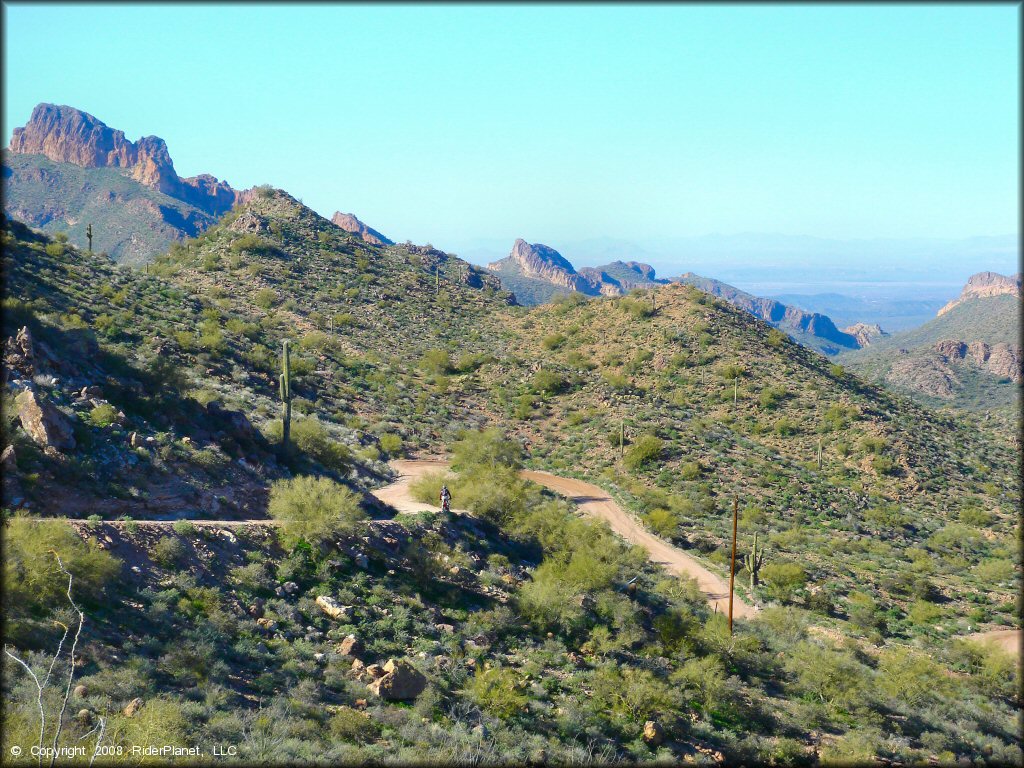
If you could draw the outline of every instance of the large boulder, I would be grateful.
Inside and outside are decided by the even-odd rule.
[[[664,730],[660,724],[655,721],[645,721],[643,732],[643,739],[645,743],[651,746],[658,746],[663,743],[665,736]]]
[[[127,717],[133,717],[142,707],[144,703],[143,699],[137,697],[130,701],[123,710],[123,714]]]
[[[47,401],[42,399],[32,390],[24,390],[16,398],[19,419],[23,428],[35,442],[44,448],[64,452],[72,450],[76,445],[71,425],[68,420],[57,408]]]
[[[390,659],[384,666],[385,675],[368,683],[368,688],[375,694],[388,701],[402,701],[416,698],[425,688],[427,679],[409,663],[403,660],[397,661]]]
[[[363,650],[363,646],[360,640],[353,634],[348,634],[338,646],[338,652],[343,655],[357,656],[361,654]]]
[[[8,338],[4,350],[4,364],[7,374],[7,378],[13,378],[32,379],[35,373],[33,342],[31,333],[25,325],[18,332],[15,337]]]
[[[327,615],[336,620],[341,621],[349,619],[351,616],[352,607],[343,605],[334,598],[322,595],[317,597],[315,602]]]

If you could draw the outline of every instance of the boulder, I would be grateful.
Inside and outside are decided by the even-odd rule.
[[[351,616],[352,607],[342,605],[335,599],[331,597],[321,595],[316,598],[316,603],[327,615],[336,620],[340,621],[349,619]]]
[[[396,661],[391,658],[384,666],[384,675],[370,683],[368,687],[373,693],[388,701],[403,701],[416,698],[426,687],[427,678],[405,660]]]
[[[362,653],[363,649],[363,643],[354,635],[349,633],[338,646],[338,652],[344,655],[356,656]]]
[[[366,666],[364,662],[359,659],[355,659],[352,663],[351,670],[351,674],[357,679],[361,679],[366,670]]]
[[[376,680],[381,678],[385,675],[385,671],[381,665],[375,663],[370,665],[365,668],[365,674],[372,680]]]
[[[288,595],[293,595],[299,591],[299,587],[296,583],[292,581],[288,581],[281,585],[283,589]]]
[[[665,736],[664,730],[660,724],[655,721],[645,721],[643,732],[643,741],[650,746],[658,746],[663,743]]]
[[[8,338],[4,350],[3,361],[8,379],[17,378],[32,379],[35,374],[34,356],[32,338],[31,334],[27,327],[21,327],[15,338]]]
[[[262,629],[266,631],[271,632],[277,629],[277,622],[271,619],[265,617],[257,619],[257,625]]]
[[[16,398],[19,419],[24,429],[35,442],[44,448],[63,452],[71,450],[76,446],[72,428],[67,418],[51,403],[42,399],[32,390],[24,390]]]
[[[123,714],[127,717],[132,717],[140,710],[144,703],[142,698],[137,697],[130,701],[123,711]]]

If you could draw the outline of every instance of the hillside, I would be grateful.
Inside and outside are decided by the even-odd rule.
[[[1019,388],[1024,379],[1020,344],[1021,322],[1021,304],[1019,282],[991,273],[982,273],[971,278],[960,297],[942,308],[934,319],[917,328],[881,339],[867,349],[844,355],[842,361],[867,377],[887,384],[933,405],[947,405],[978,410],[1000,409],[1008,412],[1019,403]]]
[[[133,264],[144,263],[165,250],[173,241],[196,235],[236,204],[247,199],[253,192],[234,190],[228,183],[206,174],[193,177],[178,177],[164,140],[152,135],[131,143],[122,132],[111,128],[93,116],[71,107],[40,103],[25,126],[16,128],[3,154],[4,214],[50,233],[66,232],[74,245],[87,248],[86,228],[92,224],[94,251],[107,253],[116,261]]]
[[[1019,445],[994,423],[933,412],[858,379],[751,315],[691,286],[675,284],[590,301],[579,295],[534,308],[516,307],[493,276],[432,248],[371,244],[322,218],[280,190],[265,189],[141,271],[123,269],[11,224],[4,245],[6,367],[10,394],[27,386],[60,411],[76,442],[47,452],[13,419],[3,423],[21,493],[32,516],[132,515],[123,523],[78,521],[75,546],[56,528],[17,518],[7,525],[5,608],[19,652],[55,647],[52,574],[39,571],[48,546],[74,552],[88,616],[80,670],[68,732],[76,740],[103,714],[124,745],[154,734],[185,744],[231,741],[245,760],[524,762],[727,760],[731,762],[862,761],[874,755],[906,763],[982,755],[1003,763],[1019,757],[1015,667],[960,640],[973,631],[1013,625]],[[764,609],[730,633],[688,581],[675,579],[549,494],[515,478],[519,463],[598,483],[653,531],[725,576],[732,499],[739,498],[741,555],[760,537],[764,568],[736,574],[739,591]],[[460,474],[451,483],[458,513],[390,516],[364,494],[390,479],[385,457],[450,450]],[[279,349],[291,338],[296,456],[279,458]],[[316,498],[331,510],[329,525],[294,527],[301,492],[286,481],[306,474],[336,482]],[[31,682],[5,675],[4,700],[16,702],[6,734],[30,734],[35,703]],[[176,511],[191,517],[256,521],[230,527],[138,524]],[[251,447],[231,440],[232,411],[254,425]],[[182,479],[195,493],[160,501],[160,480]],[[27,372],[17,333],[29,327],[37,369]],[[108,454],[127,467],[109,475]],[[340,488],[356,492],[363,515]],[[103,507],[103,493],[125,503]]]

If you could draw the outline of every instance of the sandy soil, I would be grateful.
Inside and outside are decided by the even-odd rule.
[[[1008,652],[1015,655],[1019,658],[1024,654],[1024,642],[1022,642],[1022,630],[1018,629],[1006,629],[979,633],[968,636],[969,640],[999,647]]]

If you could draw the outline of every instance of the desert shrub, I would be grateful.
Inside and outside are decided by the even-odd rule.
[[[471,699],[486,712],[495,717],[505,720],[523,711],[529,700],[518,674],[512,669],[497,667],[489,669],[479,669],[468,684],[467,691]]]
[[[786,335],[777,329],[773,328],[767,333],[766,342],[771,348],[778,348],[782,346],[786,338]]]
[[[368,715],[346,706],[342,706],[337,709],[328,722],[328,727],[332,736],[343,741],[365,744],[374,741],[380,734],[379,725]]]
[[[851,592],[848,597],[847,612],[851,623],[863,630],[871,631],[878,630],[884,623],[877,603],[872,596],[864,592]]]
[[[688,659],[670,678],[672,683],[678,687],[686,701],[700,709],[706,716],[723,705],[727,690],[725,683],[727,676],[723,663],[716,655]]]
[[[769,386],[762,390],[759,396],[758,401],[760,407],[765,410],[770,410],[775,408],[785,397],[787,393],[785,388],[780,386]]]
[[[452,371],[452,363],[448,352],[440,349],[433,349],[427,351],[420,360],[419,364],[422,369],[429,374],[440,375],[446,374]]]
[[[315,417],[292,419],[291,430],[291,442],[298,450],[317,461],[325,467],[337,471],[343,470],[351,460],[351,453],[348,447],[332,437],[322,423]],[[269,426],[270,436],[279,442],[283,436],[283,427],[280,419],[275,419]]]
[[[402,448],[402,440],[400,436],[392,433],[385,433],[379,437],[380,450],[389,456],[397,456],[401,454]]]
[[[596,704],[613,719],[638,724],[672,710],[678,699],[674,691],[666,682],[647,670],[633,667],[620,667],[608,664],[597,668],[592,675],[593,696]]]
[[[522,448],[516,441],[506,438],[500,430],[493,428],[485,430],[463,433],[453,447],[453,467],[461,471],[474,467],[496,467],[501,466],[517,469],[522,467]]]
[[[993,584],[1008,582],[1012,579],[1017,570],[1014,562],[1008,559],[987,559],[978,564],[974,569],[975,574],[981,581]]]
[[[868,686],[865,668],[848,654],[823,647],[812,641],[802,641],[794,647],[785,663],[786,671],[795,678],[797,691],[812,696],[824,703],[848,709],[862,702]]]
[[[664,442],[659,438],[653,435],[641,435],[625,453],[624,462],[627,468],[634,471],[656,461],[661,455],[664,449]]]
[[[821,761],[826,764],[857,765],[863,765],[877,763],[876,757],[884,752],[884,744],[882,736],[877,728],[871,727],[852,730],[846,733],[827,745],[823,746],[820,752]]]
[[[178,563],[185,553],[185,545],[175,536],[164,536],[153,546],[152,553],[153,560],[163,567],[168,568]]]
[[[738,364],[726,364],[721,367],[718,372],[719,376],[725,380],[732,381],[743,376],[745,370],[743,366]]]
[[[942,667],[923,654],[904,648],[885,649],[880,655],[878,670],[878,684],[881,691],[895,700],[905,703],[908,707],[916,709],[929,699],[942,696],[949,687],[949,681]]]
[[[542,345],[546,350],[553,350],[558,348],[564,344],[567,338],[564,334],[558,333],[554,333],[543,338]]]
[[[556,394],[566,387],[566,380],[564,376],[556,371],[545,369],[540,369],[533,377],[530,384],[531,388],[537,393],[551,395]]]
[[[95,427],[105,428],[110,426],[116,422],[118,415],[118,410],[108,402],[92,408],[89,413],[89,420]]]
[[[701,474],[701,465],[697,462],[686,462],[680,466],[680,475],[683,480],[691,481],[699,478]]]
[[[278,296],[276,292],[269,288],[263,288],[254,295],[253,300],[256,305],[264,310],[268,310],[278,302]]]
[[[359,496],[346,487],[330,479],[302,476],[292,479],[276,481],[271,488],[268,510],[271,516],[282,523],[282,538],[288,544],[293,546],[301,540],[316,544],[338,535],[351,532],[358,521],[367,517],[359,505]]]
[[[871,463],[873,470],[880,475],[887,475],[893,473],[895,467],[895,463],[890,457],[883,455],[877,455],[872,458]]]
[[[792,420],[787,417],[782,417],[775,423],[774,430],[779,436],[791,436],[795,434],[799,431],[798,425]]]
[[[678,529],[679,521],[677,517],[671,510],[663,508],[656,508],[650,512],[645,516],[645,520],[650,528],[657,534],[664,537],[671,537]]]
[[[604,382],[613,390],[617,392],[624,392],[629,390],[631,386],[630,380],[623,374],[612,371],[606,371],[601,375]]]
[[[766,565],[762,570],[762,578],[765,583],[765,591],[769,596],[782,602],[787,602],[791,600],[795,592],[806,583],[806,575],[803,567],[796,563],[779,562]]]
[[[59,555],[65,567],[74,576],[73,593],[76,599],[98,600],[107,588],[113,584],[121,569],[121,561],[102,549],[92,540],[81,540],[67,523],[54,520],[36,521],[21,517],[13,517],[8,522],[4,534],[4,610],[7,615],[16,616],[26,613],[44,613],[50,605],[66,605],[67,577],[59,570],[53,551]]]
[[[908,612],[908,618],[913,624],[920,625],[925,625],[933,623],[942,616],[942,609],[930,602],[923,600],[917,600],[911,606]]]

